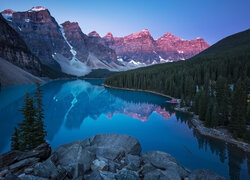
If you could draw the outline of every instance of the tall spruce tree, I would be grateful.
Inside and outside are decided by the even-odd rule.
[[[216,97],[218,104],[218,115],[219,121],[221,125],[228,125],[229,120],[230,106],[230,93],[229,86],[226,79],[220,76],[217,81],[216,84]]]
[[[15,150],[27,151],[32,149],[45,142],[45,138],[47,134],[44,128],[44,124],[43,121],[44,115],[42,106],[42,93],[39,82],[36,84],[37,88],[36,91],[34,95],[34,98],[30,97],[28,93],[26,93],[23,106],[20,110],[24,118],[22,122],[18,124],[18,128],[15,128],[15,130],[12,136],[11,141],[11,147],[14,151]]]
[[[35,147],[34,142],[35,142],[34,135],[35,130],[34,126],[35,122],[36,112],[33,101],[33,98],[29,97],[29,95],[27,92],[26,94],[23,107],[23,108],[20,109],[24,118],[22,122],[20,124],[19,122],[20,136],[20,150],[25,151],[32,149]]]
[[[43,110],[44,112],[42,101],[42,91],[40,87],[40,83],[38,81],[36,84],[36,91],[34,95],[35,99],[34,100],[36,104],[36,119],[34,125],[35,131],[34,136],[35,142],[35,146],[37,146],[43,143],[45,143],[45,138],[47,134],[44,128],[44,124],[43,119],[44,119],[44,115]]]
[[[236,83],[232,101],[233,106],[230,123],[229,127],[234,136],[234,137],[238,137],[242,138],[246,131],[246,120],[247,102],[247,97],[246,86],[245,82],[240,79]]]

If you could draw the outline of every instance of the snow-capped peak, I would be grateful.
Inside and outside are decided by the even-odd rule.
[[[36,12],[40,11],[45,10],[47,9],[41,6],[37,6],[32,8],[28,11],[30,12],[34,11]]]
[[[15,11],[11,9],[7,9],[3,11],[2,10],[1,14],[8,15],[10,16],[11,15],[14,13],[15,13]]]
[[[14,13],[16,12],[11,9],[7,9],[1,12],[1,13],[4,18],[8,21],[12,21],[12,17],[13,13]]]

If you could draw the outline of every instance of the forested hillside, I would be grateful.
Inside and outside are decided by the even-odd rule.
[[[186,106],[190,106],[192,111],[199,115],[200,119],[209,127],[224,126],[228,127],[235,137],[244,139],[250,142],[250,131],[248,127],[250,124],[250,104],[249,100],[250,74],[250,29],[225,38],[198,55],[188,60],[180,62],[160,64],[152,66],[129,71],[116,74],[105,80],[105,84],[117,87],[138,89],[155,91],[179,98],[183,99],[181,105]]]

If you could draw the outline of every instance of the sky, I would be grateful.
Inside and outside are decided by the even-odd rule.
[[[46,7],[57,21],[60,24],[68,20],[72,22],[78,22],[83,32],[87,34],[95,29],[102,37],[108,32],[112,32],[113,35],[119,37],[128,35],[134,32],[138,32],[144,29],[148,29],[155,40],[167,32],[169,32],[181,38],[189,40],[199,37],[203,38],[211,45],[223,38],[227,36],[250,28],[250,0],[0,0],[0,11],[7,9],[12,9],[16,11],[25,11],[30,9],[35,6],[42,6]]]

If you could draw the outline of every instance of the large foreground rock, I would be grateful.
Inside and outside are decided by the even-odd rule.
[[[30,180],[37,179],[55,179],[66,180],[70,179],[79,180],[83,179],[92,180],[137,180],[141,179],[150,180],[180,180],[184,179],[197,180],[209,180],[215,177],[219,180],[224,179],[213,172],[206,170],[198,170],[191,172],[180,165],[178,161],[170,155],[166,153],[158,151],[151,151],[140,155],[141,151],[141,146],[137,139],[134,138],[127,135],[109,134],[103,134],[101,135],[97,135],[87,139],[63,145],[55,149],[49,158],[45,158],[47,154],[42,151],[38,154],[40,147],[29,154],[20,154],[20,152],[12,152],[6,153],[4,157],[0,157],[1,161],[0,165],[3,167],[0,172],[0,178],[7,179],[11,177],[14,179]],[[41,162],[41,158],[46,161]],[[19,162],[15,162],[17,158]]]

